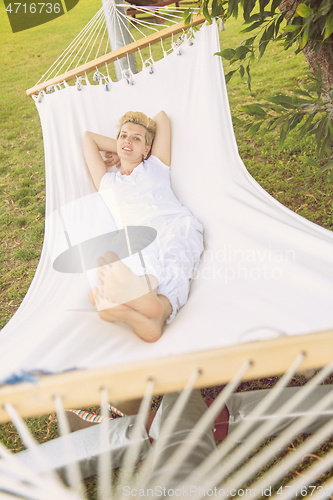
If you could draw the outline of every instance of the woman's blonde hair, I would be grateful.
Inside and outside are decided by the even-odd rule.
[[[145,142],[147,146],[151,146],[156,132],[156,122],[141,112],[136,112],[130,111],[127,112],[120,118],[118,131],[117,138],[118,139],[123,125],[127,123],[131,123],[136,124],[143,126],[146,130],[145,137]]]

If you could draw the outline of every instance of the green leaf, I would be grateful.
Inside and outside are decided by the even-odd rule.
[[[256,36],[252,37],[248,39],[244,42],[244,46],[251,47],[253,46],[253,43],[256,38]]]
[[[236,71],[237,70],[234,70],[229,72],[225,75],[225,79],[226,83],[230,83],[229,82],[231,79],[233,75]]]
[[[271,36],[273,32],[272,29],[272,27],[274,31],[274,28],[271,24],[268,29],[265,30],[263,34],[259,43],[259,52],[258,61],[260,60],[265,51],[268,44],[270,40],[270,34]]]
[[[212,18],[216,17],[216,13],[215,12],[217,9],[217,0],[213,0],[211,8],[211,16]]]
[[[319,169],[321,168],[320,164],[318,163],[312,158],[306,156],[303,156],[299,157],[303,162],[304,163],[308,165],[316,168]]]
[[[305,18],[311,15],[314,11],[304,3],[300,3],[297,7],[296,11],[299,16],[303,18]]]
[[[227,17],[231,17],[229,16],[233,15],[234,10],[235,6],[235,5],[237,2],[237,0],[229,0],[228,3]]]
[[[325,24],[325,32],[324,39],[328,38],[333,32],[333,12],[331,12],[327,18]]]
[[[242,64],[239,68],[239,70],[241,78],[243,78],[245,72],[244,67]]]
[[[318,152],[318,157],[321,158],[322,158],[325,153],[329,153],[332,147],[332,140],[330,132],[331,131],[327,131],[325,137],[320,139],[323,141],[322,142],[320,148]]]
[[[269,99],[269,101],[282,107],[288,109],[295,109],[295,105],[293,104],[292,99],[290,96],[280,95],[276,95],[278,96],[271,96]]]
[[[238,118],[234,116],[233,115],[232,120],[234,126],[238,126],[243,125],[244,122]]]
[[[304,117],[304,115],[300,113],[293,116],[292,117],[290,121],[290,124],[289,131],[293,130],[303,119]]]
[[[276,21],[275,26],[275,38],[278,35],[280,26],[282,21],[284,21],[284,15],[282,14],[281,13]]]
[[[260,128],[262,123],[264,122],[260,121],[252,125],[248,132],[249,137],[251,137],[256,133],[257,133]]]
[[[264,41],[266,42],[261,43],[259,48],[259,52],[258,61],[259,61],[264,53],[269,42],[268,41]]]
[[[223,7],[221,3],[218,3],[218,0],[213,0],[211,13],[211,17],[214,18],[221,16],[223,12]]]
[[[294,91],[295,94],[311,98],[311,96],[308,92],[301,90],[303,89],[297,89],[297,87]],[[310,102],[309,103],[310,105]]]
[[[300,29],[300,26],[298,25],[294,25],[290,24],[292,25],[286,25],[283,29],[283,31],[288,32],[293,32]]]
[[[309,23],[303,35],[300,39],[299,46],[301,50],[307,45],[309,34],[310,25]]]
[[[214,55],[218,55],[222,57],[227,60],[231,60],[234,56],[236,52],[236,50],[234,49],[232,49],[228,48],[230,49],[225,49],[220,52],[218,52]]]
[[[321,171],[322,173],[328,170],[331,170],[333,167],[333,161],[331,161],[327,162],[322,168],[321,166]]]
[[[243,15],[246,22],[249,22],[250,15],[255,6],[256,2],[256,0],[243,0]]]
[[[252,23],[252,22],[261,20],[261,17],[259,13],[258,13],[251,15],[247,20],[246,22],[248,23]]]
[[[246,70],[248,76],[247,81],[247,85],[250,92],[251,90],[251,82],[250,67],[251,66],[247,65]]]
[[[238,47],[237,48],[234,57],[234,59],[240,60],[245,58],[246,54],[250,52],[250,49],[247,47],[243,45],[242,45]]]
[[[248,27],[240,31],[242,33],[246,33],[252,31],[262,25],[264,21],[262,20],[255,22]]]
[[[267,38],[265,38],[269,41],[271,41],[271,38],[272,40],[274,34],[275,22],[273,21],[269,26],[267,29]]]
[[[326,120],[324,119],[318,120],[319,124],[315,131],[315,135],[317,146],[318,153],[318,157],[321,158],[321,151],[323,151],[322,146],[323,137],[325,136]]]
[[[270,131],[274,130],[276,127],[285,121],[285,116],[281,116],[277,118],[269,121],[267,125],[267,130]]]
[[[234,8],[233,11],[233,16],[236,20],[238,17],[238,2],[235,2]]]
[[[289,131],[289,119],[287,119],[281,128],[280,133],[280,137],[278,149],[278,152],[281,152],[284,143]]]
[[[212,24],[212,20],[208,10],[207,2],[206,1],[203,5],[203,11],[202,9],[203,14],[205,17],[208,23],[208,24]]]
[[[252,115],[250,116],[266,117],[266,111],[258,104],[248,104],[250,105],[245,105],[241,106],[241,110],[247,114]]]
[[[271,5],[271,16],[273,16],[275,12],[276,8],[277,9],[281,2],[280,0],[273,0],[273,1]]]
[[[332,121],[330,115],[329,118],[329,128],[332,139],[333,139],[333,126]]]
[[[268,4],[270,0],[259,0],[260,10],[260,15],[263,19],[264,15],[264,10],[265,8]]]

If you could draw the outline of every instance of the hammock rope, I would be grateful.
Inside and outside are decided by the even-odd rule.
[[[115,4],[113,0],[108,0],[107,4],[101,7],[99,10],[50,67],[35,84],[35,86],[68,72],[109,53],[111,49],[107,24],[107,18],[113,26],[117,26],[124,46],[126,45],[124,32],[128,34],[131,40],[134,42],[149,35],[151,33],[157,33],[166,27],[163,23],[170,25],[174,25],[183,20],[183,14],[188,7],[172,7],[168,6],[156,7],[145,7],[127,4]],[[142,18],[133,17],[127,14],[128,10],[133,11],[137,14],[153,15],[159,22],[155,22]],[[163,56],[174,49],[173,45],[166,51],[162,44]],[[139,53],[142,63],[142,68],[145,68],[145,62],[140,51]],[[199,9],[195,7],[192,7],[193,14],[198,13]],[[193,35],[193,28],[188,27],[191,38]],[[47,92],[53,91],[54,85],[47,88]],[[130,68],[129,54],[126,54],[128,66]],[[122,10],[126,10],[126,15]],[[151,47],[150,49],[150,59],[151,57]],[[128,79],[126,74],[124,79]],[[182,40],[186,39],[183,35]]]

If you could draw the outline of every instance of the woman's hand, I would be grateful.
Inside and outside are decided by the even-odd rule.
[[[85,131],[83,138],[83,147],[85,159],[94,184],[97,190],[99,190],[101,180],[107,171],[106,165],[100,154],[100,151],[110,151],[112,152],[117,151],[117,144],[116,140],[105,136],[88,131]]]
[[[118,168],[121,166],[119,157],[117,153],[108,151],[106,152],[105,153],[105,158],[104,162],[106,166],[106,167],[110,167],[115,166]]]

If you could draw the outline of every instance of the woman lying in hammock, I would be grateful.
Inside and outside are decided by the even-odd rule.
[[[150,342],[158,340],[162,334],[164,325],[171,322],[180,308],[186,303],[189,294],[190,282],[196,271],[203,248],[203,227],[194,217],[176,198],[171,189],[170,182],[171,140],[170,122],[165,112],[161,111],[152,119],[139,112],[128,112],[120,120],[117,140],[90,132],[85,132],[83,142],[85,158],[95,186],[110,209],[120,215],[122,226],[146,226],[156,229],[158,236],[155,241],[142,250],[145,268],[145,272],[137,254],[133,255],[122,262],[122,255],[129,256],[120,248],[114,247],[98,260],[97,282],[101,286],[92,290],[89,295],[90,302],[96,307],[101,318],[111,322],[122,322],[128,324],[141,339]],[[108,165],[116,165],[121,170],[117,172],[107,172],[106,163],[101,159],[100,151],[108,151],[111,158]]]

